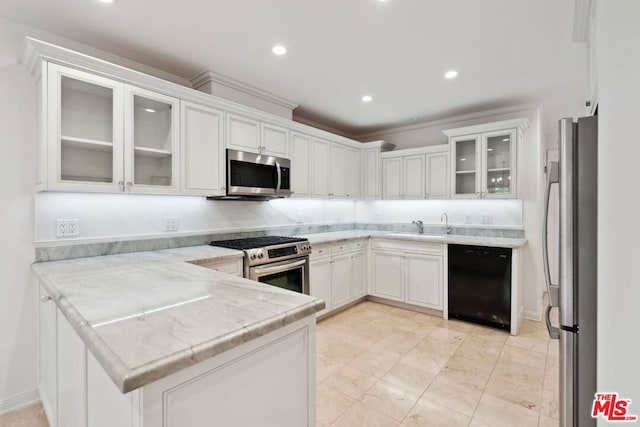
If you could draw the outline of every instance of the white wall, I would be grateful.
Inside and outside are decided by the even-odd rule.
[[[640,191],[638,187],[640,148],[637,125],[640,114],[640,32],[640,3],[636,0],[605,0],[597,2],[596,19],[597,82],[599,103],[598,229],[598,391],[619,392],[623,398],[632,399],[631,413],[640,415],[640,383],[638,375],[638,362],[640,358],[639,332],[640,284],[638,265],[640,234]],[[602,420],[598,425],[606,425]]]
[[[35,392],[36,378],[36,291],[30,277],[30,265],[34,260],[33,237],[33,222],[34,218],[33,195],[35,175],[35,85],[29,74],[16,64],[0,67],[0,175],[0,204],[0,309],[0,413],[38,398]]]
[[[318,200],[296,199],[273,200],[268,202],[230,201],[210,201],[203,197],[115,194],[57,193],[48,192],[36,194],[36,241],[40,243],[51,241],[58,243],[69,239],[58,239],[55,234],[56,219],[80,219],[80,236],[78,240],[103,238],[108,239],[171,235],[163,232],[163,216],[178,217],[180,234],[213,232],[222,230],[255,228],[260,229],[275,226],[303,224],[353,223],[355,216],[354,200]]]
[[[441,224],[440,219],[442,214],[446,212],[449,219],[449,224],[456,225],[465,225],[469,224],[477,226],[482,225],[482,215],[491,215],[493,226],[522,227],[522,202],[518,200],[404,200],[396,201],[380,200],[378,201],[361,201],[356,204],[356,213],[355,218],[357,222],[364,223],[405,222],[410,223],[414,220],[421,220],[426,224]],[[467,223],[467,216],[471,216],[471,222]]]

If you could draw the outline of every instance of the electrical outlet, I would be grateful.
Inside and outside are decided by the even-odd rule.
[[[472,215],[470,214],[466,214],[465,217],[465,224],[472,224],[473,222]]]
[[[163,220],[163,229],[165,232],[178,231],[179,226],[178,219],[177,217],[164,217]]]
[[[491,214],[483,214],[482,217],[482,224],[491,224],[493,223],[493,219]]]
[[[70,237],[79,236],[80,232],[79,227],[79,219],[60,219],[56,221],[56,237]]]

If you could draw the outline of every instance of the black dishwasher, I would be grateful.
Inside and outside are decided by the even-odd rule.
[[[511,268],[512,250],[507,248],[459,245],[449,244],[448,249],[448,309],[449,317],[478,323],[503,329],[509,330],[511,315]]]

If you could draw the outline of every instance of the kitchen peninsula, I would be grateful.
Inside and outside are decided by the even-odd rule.
[[[324,307],[324,301],[253,282],[205,267],[211,264],[237,263],[243,253],[233,250],[201,246],[195,247],[40,263],[32,267],[40,284],[39,390],[52,427],[82,425],[101,426],[211,426],[211,419],[225,426],[265,425],[290,426],[315,425],[315,314]]]

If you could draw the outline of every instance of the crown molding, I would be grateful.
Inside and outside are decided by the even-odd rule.
[[[416,130],[431,127],[444,126],[465,121],[474,120],[480,120],[484,119],[491,120],[492,117],[529,111],[537,109],[540,107],[539,103],[529,103],[525,104],[520,104],[492,109],[452,116],[444,118],[432,120],[426,120],[417,122],[407,125],[392,127],[377,131],[353,136],[353,139],[359,140],[376,139],[385,139],[382,137],[400,132]]]
[[[528,118],[519,118],[517,119],[507,120],[470,126],[456,128],[442,131],[448,137],[460,136],[507,129],[511,129],[516,128],[522,132],[529,128],[529,122]]]
[[[193,77],[190,81],[194,89],[198,89],[206,84],[211,82],[223,85],[233,89],[255,97],[291,110],[296,109],[299,105],[292,101],[256,87],[211,70],[203,70],[202,72]]]
[[[365,149],[369,149],[374,148],[378,149],[382,152],[384,152],[393,151],[395,147],[395,144],[382,140],[377,140],[379,141],[372,141],[364,143],[362,143],[362,148]]]

